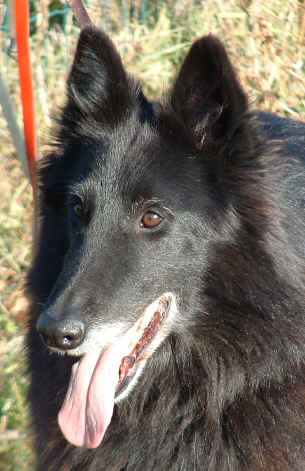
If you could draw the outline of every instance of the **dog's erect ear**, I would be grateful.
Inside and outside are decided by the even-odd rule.
[[[68,99],[68,105],[79,111],[83,117],[87,117],[106,124],[111,124],[118,121],[131,103],[132,99],[132,81],[127,75],[118,52],[109,37],[102,31],[96,27],[91,25],[86,27],[81,31],[76,50],[74,61],[67,81]]]
[[[223,46],[219,40],[213,36],[209,35],[198,40],[193,44],[183,63],[174,85],[171,97],[171,105],[190,132],[197,148],[200,149],[204,143],[219,143],[231,133],[234,132],[234,128],[246,112],[248,107],[246,96],[240,86],[233,68]]]

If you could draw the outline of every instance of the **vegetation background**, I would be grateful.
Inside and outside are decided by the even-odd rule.
[[[128,70],[143,79],[145,90],[151,98],[160,96],[170,83],[186,51],[194,39],[210,32],[219,36],[225,44],[242,82],[249,95],[252,106],[278,113],[291,118],[305,120],[305,0],[140,0],[87,0],[88,13],[94,22],[108,31],[121,52]],[[26,321],[27,302],[22,293],[24,275],[30,261],[31,245],[32,210],[33,206],[31,189],[20,168],[4,118],[0,112],[0,146],[1,150],[0,167],[0,470],[5,471],[29,471],[34,469],[26,401],[27,376],[23,358],[23,338]],[[52,118],[64,98],[65,78],[70,65],[79,31],[72,18],[71,12],[63,0],[31,0],[31,41],[36,107],[36,122],[39,140],[40,156],[45,152]],[[0,71],[7,83],[15,105],[18,121],[22,127],[16,57],[10,48],[9,33],[7,27],[7,5],[5,1],[0,6]]]

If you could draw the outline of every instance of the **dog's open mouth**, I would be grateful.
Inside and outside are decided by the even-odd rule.
[[[70,382],[65,400],[58,416],[58,421],[62,431],[68,441],[75,445],[93,448],[99,445],[112,418],[114,402],[127,395],[140,371],[149,357],[166,336],[169,316],[173,310],[174,296],[167,292],[149,305],[141,316],[136,322],[120,339],[101,351],[86,354],[77,362],[73,365]]]

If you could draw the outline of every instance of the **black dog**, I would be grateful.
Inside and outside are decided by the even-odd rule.
[[[38,459],[37,470],[162,471],[260,471],[305,471],[305,328],[304,277],[305,125],[267,114],[250,114],[247,100],[221,43],[211,35],[194,42],[183,64],[168,98],[162,103],[149,103],[136,80],[128,76],[110,39],[92,25],[82,31],[67,86],[67,101],[60,117],[53,153],[43,160],[40,170],[40,233],[33,266],[27,280],[32,299],[32,312],[27,339],[31,383],[29,392]]]

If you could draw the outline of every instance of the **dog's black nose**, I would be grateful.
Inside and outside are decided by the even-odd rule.
[[[39,317],[36,328],[47,346],[56,348],[62,350],[69,350],[78,347],[83,341],[85,333],[85,326],[82,321],[74,317],[67,317],[63,319],[57,320],[44,313]]]

